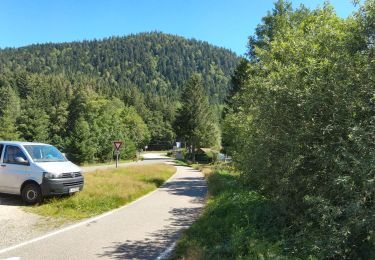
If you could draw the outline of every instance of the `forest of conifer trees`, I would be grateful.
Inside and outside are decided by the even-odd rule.
[[[185,39],[181,37],[154,32],[100,40],[55,44],[40,44],[19,48],[9,48],[0,50],[0,91],[2,97],[0,103],[0,139],[36,141],[52,143],[68,154],[69,158],[76,162],[106,161],[112,158],[111,140],[122,139],[126,143],[123,155],[127,158],[134,156],[136,150],[147,144],[154,149],[170,148],[176,137],[173,126],[183,87],[191,75],[196,72],[201,74],[205,93],[218,117],[230,86],[230,76],[238,61],[238,57],[231,51],[213,46],[205,42]]]

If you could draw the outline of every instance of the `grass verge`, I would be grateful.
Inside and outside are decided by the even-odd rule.
[[[100,166],[106,166],[115,165],[115,160],[111,160],[113,161],[103,162],[86,163],[79,165],[82,167]],[[118,164],[119,163],[127,163],[136,161],[136,159],[132,160],[134,159],[127,159],[125,160],[119,160]]]
[[[170,165],[164,164],[152,164],[154,165],[137,166],[133,166],[111,170],[103,170],[93,173],[85,174],[85,186],[83,191],[71,196],[61,197],[54,197],[46,200],[43,204],[31,207],[25,207],[26,211],[49,217],[60,218],[67,220],[76,220],[91,217],[119,207],[128,203],[144,195],[160,186],[175,173],[176,168]]]
[[[187,162],[183,160],[178,160],[176,158],[174,162],[176,166],[190,166]]]
[[[282,239],[280,230],[283,222],[282,218],[278,212],[278,205],[243,186],[237,173],[229,169],[218,169],[210,170],[203,166],[203,170],[206,174],[208,183],[209,193],[209,198],[208,203],[202,215],[190,228],[186,230],[177,244],[174,254],[171,259],[293,259],[292,257],[283,255],[282,249],[280,245]]]

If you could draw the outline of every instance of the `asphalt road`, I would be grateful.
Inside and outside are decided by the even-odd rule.
[[[201,211],[204,205],[207,186],[202,173],[187,167],[177,166],[177,173],[160,188],[140,199],[126,206],[96,218],[90,219],[35,239],[14,247],[0,250],[0,259],[14,258],[23,259],[129,259],[161,259],[168,255],[167,253],[182,231],[191,224]]]
[[[132,162],[120,163],[119,162],[118,167],[126,167],[140,165],[146,165],[158,163],[163,162],[168,162],[172,161],[172,159],[168,157],[155,153],[145,153],[141,156],[145,159],[141,160]],[[115,164],[111,165],[104,165],[90,166],[86,166],[80,167],[84,173],[95,172],[96,170],[100,170],[111,169],[115,168]]]
[[[52,222],[49,218],[26,212],[20,207],[23,204],[20,196],[10,195],[0,193],[0,250],[40,236],[48,232],[51,232],[62,227],[60,222]],[[136,162],[124,163],[120,164],[119,167],[126,167],[134,165],[145,165],[169,161],[172,159],[161,155],[157,153],[143,153],[142,155],[146,160]],[[112,168],[116,167],[113,165],[102,165],[98,166],[82,167],[83,171],[87,173],[102,169]],[[71,225],[67,222],[63,226]]]

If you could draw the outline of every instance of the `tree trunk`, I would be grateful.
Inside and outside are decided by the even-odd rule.
[[[193,141],[192,148],[192,160],[194,164],[195,162],[195,144]]]
[[[187,155],[186,159],[189,160],[191,159],[192,155],[191,144],[188,144],[186,148],[187,150]]]

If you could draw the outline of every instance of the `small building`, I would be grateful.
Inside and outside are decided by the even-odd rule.
[[[216,161],[218,156],[219,152],[214,150],[210,148],[199,148],[196,152],[196,160],[198,161],[205,162],[209,162]]]
[[[197,156],[196,157],[198,161],[209,162],[216,161],[231,162],[232,160],[233,159],[225,154],[219,152],[219,151],[211,149],[212,148],[201,148],[196,151]]]

